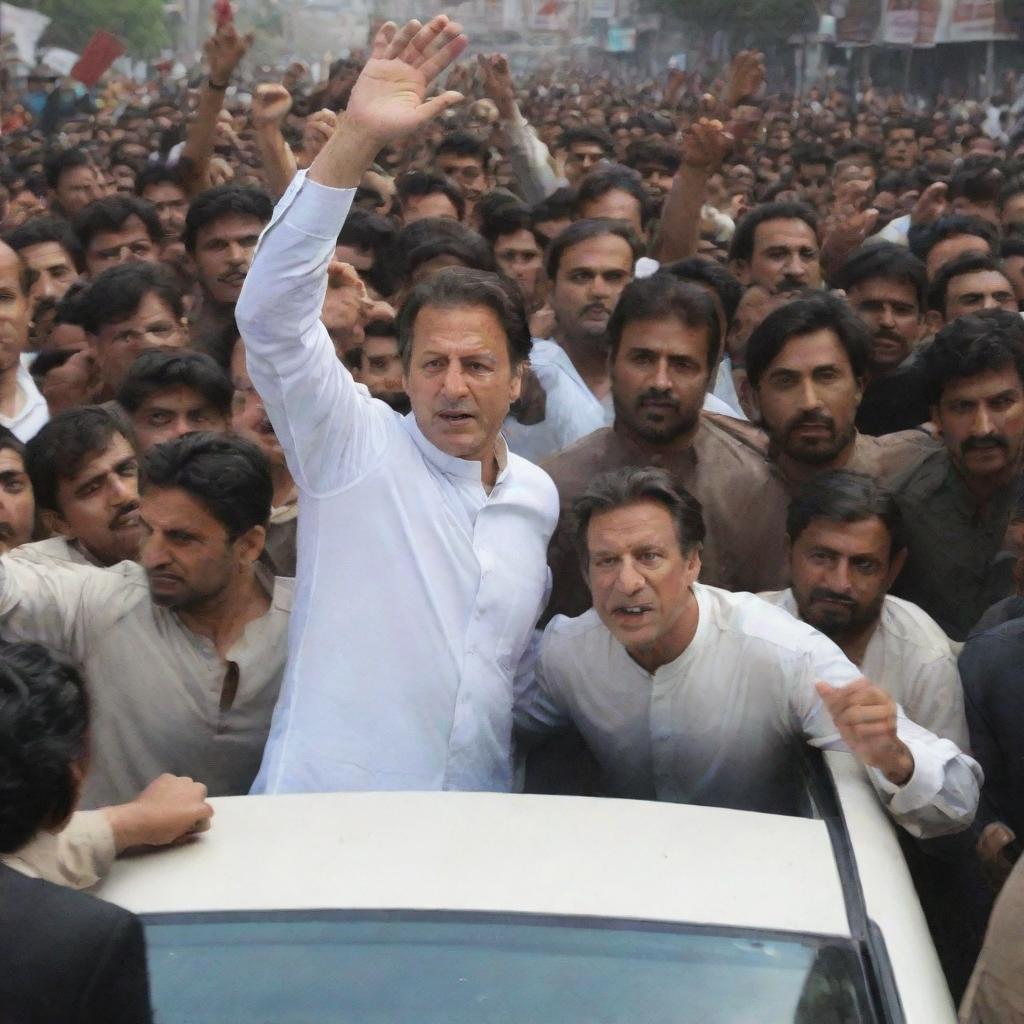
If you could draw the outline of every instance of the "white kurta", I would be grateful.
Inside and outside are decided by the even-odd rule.
[[[860,667],[865,676],[887,691],[913,721],[939,736],[949,739],[965,750],[969,745],[962,686],[957,666],[957,659],[945,634],[934,620],[914,603],[887,595],[883,603],[879,622],[869,642]],[[792,589],[758,595],[765,600],[785,610],[796,618],[800,617]]]
[[[262,237],[236,311],[254,385],[264,402],[300,492],[297,586],[285,680],[255,792],[403,789],[510,790],[512,782],[511,750],[513,678],[549,590],[546,549],[558,517],[558,495],[547,474],[510,453],[489,495],[481,483],[481,464],[446,455],[427,440],[411,415],[402,419],[355,382],[336,356],[329,334],[318,319],[326,286],[326,268],[355,192],[310,183],[301,172],[286,191]]]
[[[799,811],[802,787],[792,745],[803,742],[825,749],[845,748],[814,685],[818,680],[842,687],[862,675],[833,642],[804,623],[748,593],[734,593],[694,583],[699,612],[696,635],[680,656],[650,674],[637,664],[591,610],[576,618],[556,617],[546,627],[532,684],[523,679],[516,703],[516,723],[534,732],[574,722],[601,766],[607,788],[612,796],[675,801],[789,814]],[[873,767],[867,773],[891,815],[916,836],[933,836],[966,828],[978,804],[981,770],[949,740],[938,738],[899,713],[897,732],[914,757],[914,772],[904,786],[896,787]]]

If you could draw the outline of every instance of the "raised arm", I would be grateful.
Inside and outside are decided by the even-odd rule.
[[[281,131],[281,126],[292,105],[292,97],[283,84],[265,83],[257,86],[254,94],[251,115],[256,144],[267,177],[268,187],[275,201],[281,198],[297,171],[297,162]]]
[[[209,164],[213,155],[218,117],[222,108],[226,91],[232,75],[252,43],[253,35],[239,36],[232,22],[219,27],[204,46],[208,75],[201,86],[196,117],[189,129],[181,159],[183,185],[191,197],[208,187]]]
[[[333,343],[320,318],[336,241],[364,172],[384,146],[413,133],[462,97],[449,91],[427,101],[427,91],[436,77],[468,44],[459,25],[440,15],[425,26],[414,20],[399,31],[392,22],[382,27],[375,40],[372,55],[353,87],[348,104],[333,133],[308,170],[295,175],[259,243],[235,313],[246,348],[249,373],[266,406],[297,483],[308,493],[326,493],[357,477],[379,456],[398,422],[390,409],[371,399],[365,388],[357,386],[336,355]]]

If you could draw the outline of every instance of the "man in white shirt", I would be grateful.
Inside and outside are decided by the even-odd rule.
[[[429,84],[468,44],[458,24],[438,15],[428,25],[383,26],[333,136],[306,173],[295,177],[262,237],[236,309],[251,380],[261,395],[299,490],[298,592],[285,681],[255,791],[280,792],[373,789],[510,790],[513,677],[548,593],[546,550],[559,513],[555,487],[543,472],[508,451],[499,428],[519,390],[531,338],[516,286],[486,272],[450,267],[417,286],[404,304],[397,325],[412,413],[403,419],[351,379],[318,318],[336,241],[363,173],[385,145],[415,131],[461,97],[449,92],[424,103]]]
[[[847,471],[829,471],[807,482],[791,504],[786,521],[791,588],[759,596],[831,637],[848,659],[891,695],[912,721],[966,749],[969,745],[962,686],[950,642],[937,623],[915,604],[887,595],[906,558],[901,512],[890,493],[868,476]]]
[[[28,292],[28,272],[17,253],[6,244],[0,242],[0,425],[9,428],[21,442],[26,442],[47,422],[49,414],[46,402],[40,393],[27,368],[22,364],[21,357],[28,344],[31,313],[31,302]]]
[[[609,794],[619,797],[672,800],[794,815],[805,805],[793,746],[802,741],[821,748],[847,748],[867,767],[869,778],[891,815],[915,836],[932,836],[964,829],[972,820],[979,796],[980,768],[953,744],[908,721],[888,694],[869,682],[828,638],[748,593],[735,594],[696,583],[704,528],[699,503],[657,469],[623,469],[599,476],[575,505],[582,562],[594,598],[594,608],[576,619],[554,618],[545,631],[535,672],[517,693],[516,720],[520,728],[537,731],[576,724],[600,765]]]

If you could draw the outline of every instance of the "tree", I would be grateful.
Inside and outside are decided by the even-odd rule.
[[[120,38],[130,54],[136,57],[153,57],[169,43],[164,17],[164,0],[39,0],[37,9],[53,19],[41,41],[41,45],[60,46],[78,52],[84,47],[95,30],[104,29]]]

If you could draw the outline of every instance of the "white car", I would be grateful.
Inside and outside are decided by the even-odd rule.
[[[587,798],[458,793],[360,793],[217,799],[213,829],[188,846],[119,861],[98,894],[142,915],[146,923],[154,1006],[160,1024],[782,1024],[859,1024],[865,1022],[952,1024],[955,1012],[891,824],[851,755],[825,754],[835,787],[815,754],[809,759],[817,817],[798,818],[674,804]]]

